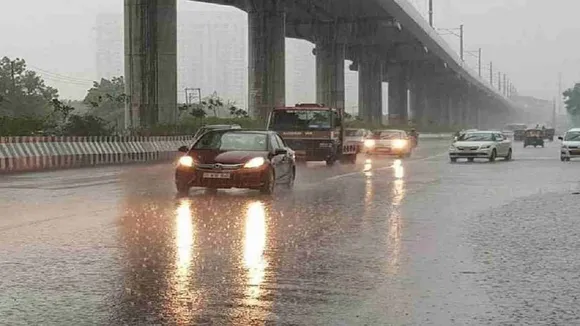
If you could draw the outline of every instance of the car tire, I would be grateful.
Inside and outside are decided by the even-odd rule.
[[[267,178],[265,182],[260,189],[259,189],[262,194],[266,194],[269,195],[273,194],[275,186],[275,177],[274,173],[272,169],[269,169]]]
[[[489,162],[494,162],[497,156],[497,152],[494,148],[491,155],[489,158]]]
[[[510,148],[506,157],[505,156],[505,161],[511,161],[512,159],[512,149]]]
[[[471,157],[467,159],[469,163],[470,162],[474,162],[474,158],[472,157]]]
[[[456,163],[457,162],[457,158],[450,158],[451,163]]]
[[[176,182],[176,188],[178,195],[182,196],[186,196],[189,194],[190,186],[183,182]]]
[[[296,175],[296,171],[295,167],[292,167],[292,170],[288,183],[285,185],[287,189],[292,189],[294,186]]]
[[[567,158],[563,156],[560,157],[561,162],[565,162]]]
[[[333,166],[335,164],[336,160],[336,158],[334,157],[330,157],[332,158],[328,158],[326,161],[326,165],[329,166]]]

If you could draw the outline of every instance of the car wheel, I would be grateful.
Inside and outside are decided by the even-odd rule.
[[[565,162],[566,161],[566,157],[562,156],[560,158],[562,162]]]
[[[491,156],[489,158],[489,162],[494,162],[497,156],[497,153],[495,149],[492,152]]]
[[[510,148],[506,157],[505,158],[506,161],[511,161],[512,159],[512,149]]]
[[[268,174],[268,175],[265,182],[260,189],[261,194],[269,194],[267,195],[273,194],[275,185],[275,177],[274,173],[272,169],[269,169]]]
[[[183,182],[176,182],[176,188],[178,195],[182,196],[186,196],[189,194],[190,186]]]
[[[453,163],[457,162],[457,158],[450,158],[450,161]]]
[[[524,148],[526,148],[528,146],[524,144],[523,147]]]
[[[471,157],[471,158],[466,159],[469,161],[467,162],[474,162],[474,158]]]
[[[335,164],[336,160],[336,158],[334,157],[330,157],[332,158],[328,158],[326,161],[326,165],[329,166],[333,166]]]
[[[349,157],[348,163],[349,162],[351,164],[356,164],[357,158],[357,154],[351,154]]]
[[[291,189],[294,187],[295,180],[296,176],[296,170],[293,166],[292,170],[288,183],[286,184],[286,188]]]

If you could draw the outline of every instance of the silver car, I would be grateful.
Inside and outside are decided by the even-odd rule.
[[[474,131],[470,132],[466,132],[458,137],[449,148],[449,155],[451,162],[455,162],[459,159],[464,158],[471,162],[478,158],[489,160],[491,162],[495,161],[497,157],[501,157],[508,161],[512,159],[512,142],[499,131]]]

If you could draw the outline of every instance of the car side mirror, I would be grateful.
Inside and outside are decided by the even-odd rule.
[[[288,150],[284,148],[279,148],[275,150],[274,154],[277,155],[286,155],[288,152]]]
[[[559,140],[563,140],[563,137],[561,136],[558,137]]]
[[[186,146],[183,146],[179,147],[178,151],[183,153],[187,153],[188,151],[188,147]]]

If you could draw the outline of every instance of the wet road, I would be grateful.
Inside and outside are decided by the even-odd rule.
[[[414,156],[401,162],[386,158],[374,158],[368,163],[361,157],[357,166],[301,166],[294,191],[279,191],[273,199],[249,191],[220,191],[216,196],[193,190],[188,198],[175,198],[170,165],[112,167],[4,176],[0,178],[0,325],[15,325],[415,325],[580,324],[580,231],[579,196],[580,162],[559,162],[557,142],[544,149],[523,148],[516,142],[513,162],[449,164],[446,154],[447,142],[425,140]]]

